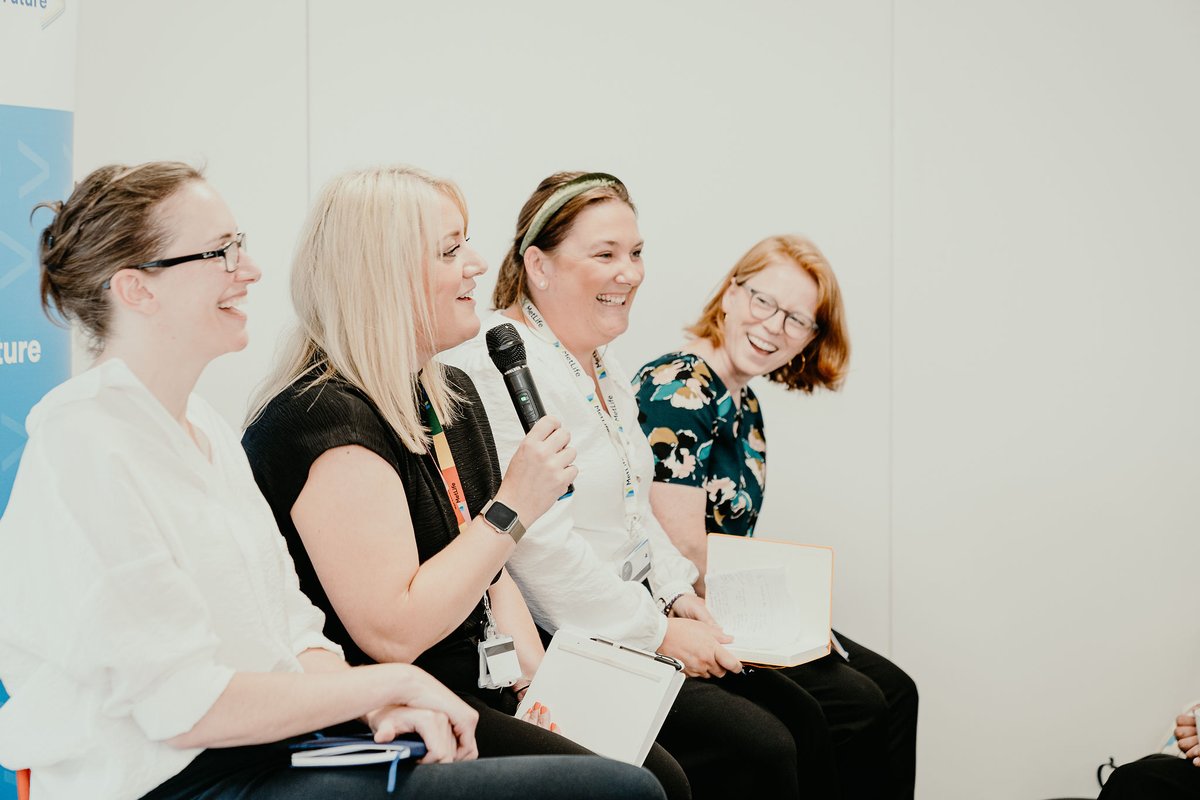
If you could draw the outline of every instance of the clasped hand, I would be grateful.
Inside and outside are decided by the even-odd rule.
[[[377,742],[391,742],[398,734],[414,732],[422,736],[428,752],[418,763],[443,763],[476,759],[478,754],[475,732],[479,716],[478,712],[442,684],[422,670],[412,665],[389,664],[370,668],[388,670],[388,675],[397,674],[399,678],[395,682],[399,702],[383,706],[369,713],[366,718]]]
[[[368,714],[367,720],[374,734],[375,741],[381,743],[393,741],[397,736],[407,733],[417,733],[426,746],[426,754],[417,763],[449,763],[459,760],[468,760],[477,756],[477,751],[459,758],[460,745],[448,716],[440,711],[406,706],[386,706]]]
[[[676,599],[671,611],[672,618],[668,620],[668,629],[661,648],[662,652],[683,662],[685,674],[691,677],[722,677],[728,672],[740,673],[743,665],[723,645],[734,641],[718,625],[702,599],[692,594],[686,594]]]
[[[1200,738],[1198,734],[1196,717],[1192,713],[1196,707],[1189,711],[1176,717],[1176,727],[1174,732],[1179,750],[1196,766],[1200,767]]]

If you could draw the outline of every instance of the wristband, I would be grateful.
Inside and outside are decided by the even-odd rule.
[[[685,594],[684,592],[680,592],[669,599],[663,602],[662,611],[665,616],[669,616],[677,600]]]

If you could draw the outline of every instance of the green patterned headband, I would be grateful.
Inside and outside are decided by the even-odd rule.
[[[542,231],[548,221],[570,200],[593,188],[605,186],[623,185],[619,179],[607,173],[587,173],[568,182],[555,191],[542,205],[534,217],[518,249],[518,255],[523,257],[524,253]]]

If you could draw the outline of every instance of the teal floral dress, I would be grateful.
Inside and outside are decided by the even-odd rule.
[[[720,378],[699,355],[674,351],[644,365],[632,381],[639,405],[639,421],[655,456],[655,481],[700,487],[706,491],[706,532],[751,536],[762,504],[765,485],[766,449],[763,420],[756,396],[748,386],[742,389],[737,403]]]

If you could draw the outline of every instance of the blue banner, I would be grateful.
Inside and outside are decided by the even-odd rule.
[[[40,201],[64,199],[72,187],[72,111],[75,107],[75,78],[79,4],[65,0],[0,0],[0,121],[0,516],[6,507],[26,439],[24,423],[30,407],[48,390],[70,376],[70,349],[68,332],[49,323],[41,312],[37,239],[50,216],[44,210],[30,221],[31,208]],[[0,767],[0,800],[13,800],[17,795],[14,775]],[[3,615],[25,613],[20,609],[3,608]],[[0,706],[8,699],[0,686]]]
[[[67,330],[50,322],[42,311],[39,292],[38,237],[52,215],[44,209],[31,216],[32,207],[44,200],[64,200],[71,190],[72,112],[0,105],[0,510],[6,507],[25,439],[24,419],[32,405],[47,391],[70,376],[70,342]]]
[[[24,422],[29,410],[47,391],[70,376],[70,341],[68,331],[48,321],[40,305],[39,235],[52,216],[44,209],[31,216],[32,208],[41,201],[66,199],[72,187],[72,113],[67,111],[0,105],[0,515],[7,504],[26,438]],[[0,769],[0,800],[12,800],[17,797],[14,773]],[[0,705],[8,698],[0,685]]]

